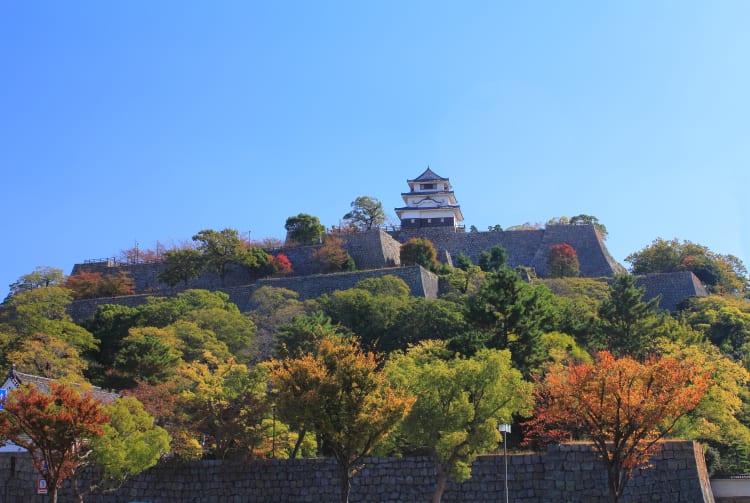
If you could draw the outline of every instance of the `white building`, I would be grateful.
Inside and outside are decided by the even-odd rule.
[[[424,227],[451,227],[455,229],[464,219],[448,178],[444,178],[436,174],[429,168],[415,179],[407,180],[411,191],[401,194],[406,206],[394,209],[400,220],[402,229],[412,229]]]

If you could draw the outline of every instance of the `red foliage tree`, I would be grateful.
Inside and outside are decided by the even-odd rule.
[[[43,393],[32,385],[25,385],[10,392],[5,404],[5,412],[0,415],[0,436],[7,438],[16,444],[27,449],[31,455],[36,468],[45,479],[52,492],[52,503],[56,503],[58,490],[66,478],[73,476],[78,468],[87,464],[90,451],[87,440],[105,434],[101,426],[110,420],[102,406],[91,394],[80,394],[71,386],[50,382],[49,393]]]
[[[577,277],[579,274],[579,263],[575,249],[567,243],[563,243],[550,246],[547,263],[547,276],[552,278],[569,277]]]
[[[273,269],[275,274],[284,275],[289,274],[293,272],[292,263],[286,255],[279,253],[279,254],[270,256],[270,263]]]
[[[658,448],[658,442],[670,432],[679,418],[696,408],[709,386],[710,374],[700,369],[696,361],[668,357],[648,360],[642,363],[628,357],[617,359],[607,352],[599,352],[595,362],[552,367],[535,389],[536,407],[533,419],[525,424],[528,429],[526,442],[550,443],[569,439],[575,434],[589,438],[606,465],[610,495],[615,503],[619,500],[636,467],[645,465]]]

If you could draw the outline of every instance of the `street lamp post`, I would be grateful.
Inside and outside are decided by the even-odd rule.
[[[507,451],[507,435],[511,430],[511,424],[498,424],[498,430],[503,433],[504,466],[505,470],[504,482],[505,494],[505,502],[508,503],[509,502],[508,481],[508,474]]]

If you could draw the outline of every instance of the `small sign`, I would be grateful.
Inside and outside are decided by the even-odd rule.
[[[37,494],[47,494],[48,492],[46,479],[42,478],[39,478],[37,482]]]
[[[0,389],[0,410],[3,410],[4,408],[5,401],[7,397],[7,390],[5,389]]]

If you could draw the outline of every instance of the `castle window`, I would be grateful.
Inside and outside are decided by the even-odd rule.
[[[435,188],[435,184],[421,184],[420,187],[423,190],[434,190]]]

